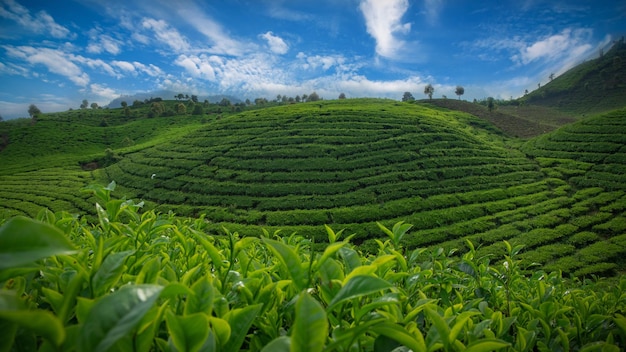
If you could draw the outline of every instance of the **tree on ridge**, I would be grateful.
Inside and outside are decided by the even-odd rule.
[[[456,86],[455,94],[459,97],[459,101],[461,96],[462,95],[464,94],[464,88],[461,86]]]
[[[434,87],[430,84],[428,84],[424,89],[424,94],[428,95],[430,100],[432,100],[432,96],[434,93]]]
[[[41,114],[41,110],[34,104],[30,104],[29,109],[28,107],[28,112],[31,118],[34,118],[36,115]]]
[[[403,103],[404,102],[414,101],[415,99],[411,93],[407,91],[408,92],[404,92],[402,99]]]

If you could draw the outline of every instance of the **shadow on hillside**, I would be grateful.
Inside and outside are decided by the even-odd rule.
[[[575,119],[559,113],[554,119],[545,115],[553,112],[542,111],[541,114],[534,109],[521,108],[517,110],[514,114],[508,109],[490,111],[485,107],[481,105],[460,100],[448,99],[434,99],[432,100],[420,100],[419,103],[424,103],[452,110],[465,112],[490,122],[502,131],[507,135],[524,139],[533,137],[550,132],[561,126],[575,121]]]

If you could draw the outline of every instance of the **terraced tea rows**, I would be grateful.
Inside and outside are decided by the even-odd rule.
[[[465,248],[466,237],[478,245],[478,253],[496,259],[503,254],[502,239],[527,246],[524,263],[537,263],[577,275],[623,272],[626,249],[625,136],[623,110],[584,120],[523,144],[521,150],[484,120],[461,113],[421,105],[366,99],[302,104],[249,111],[176,130],[169,139],[147,140],[144,144],[115,150],[122,160],[106,168],[87,173],[74,167],[52,167],[34,172],[4,170],[0,176],[0,217],[22,214],[33,215],[43,207],[75,213],[93,213],[94,205],[77,190],[94,181],[104,184],[114,180],[118,183],[117,195],[141,200],[163,212],[171,210],[182,216],[204,217],[211,233],[222,233],[222,226],[243,235],[258,236],[263,230],[299,233],[323,247],[327,237],[324,224],[356,234],[353,240],[362,250],[374,250],[381,233],[376,221],[389,227],[400,220],[414,225],[410,235],[405,237],[405,246],[419,247]]]
[[[80,215],[93,213],[94,206],[88,195],[80,193],[80,189],[95,181],[90,174],[79,169],[72,171],[61,168],[55,169],[44,169],[36,171],[17,173],[10,175],[0,175],[0,219],[5,219],[17,215],[33,216],[46,207],[54,211],[66,211],[72,214]]]

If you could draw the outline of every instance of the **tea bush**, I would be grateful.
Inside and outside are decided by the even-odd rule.
[[[528,271],[517,260],[524,246],[498,242],[504,260],[498,263],[480,254],[469,240],[458,257],[453,250],[421,248],[409,250],[403,245],[413,226],[400,222],[389,227],[376,225],[383,238],[376,240],[376,252],[366,255],[352,242],[355,236],[325,227],[326,246],[317,251],[311,241],[293,234],[266,231],[258,237],[242,237],[225,229],[222,234],[211,231],[205,218],[188,219],[142,210],[142,203],[110,197],[115,184],[87,188],[97,198],[95,223],[64,213],[40,212],[35,219],[15,216],[0,227],[0,319],[1,330],[0,349],[4,351],[271,351],[562,351],[623,350],[626,346],[626,277],[607,279],[567,279],[558,272]],[[597,263],[592,273],[614,268],[608,263]],[[559,247],[543,247],[546,253],[558,251]],[[619,235],[610,240],[625,242]]]

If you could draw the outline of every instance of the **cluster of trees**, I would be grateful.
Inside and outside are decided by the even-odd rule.
[[[431,101],[435,90],[432,84],[427,84],[424,89],[424,94],[428,96]],[[404,92],[402,99],[403,102],[414,101],[415,99],[413,95],[410,92],[406,91],[408,92]],[[461,94],[462,95],[463,95],[465,91],[463,87],[461,86],[456,86],[455,93],[459,98],[460,101]],[[445,99],[445,94],[444,97]]]
[[[310,94],[297,95],[294,97],[289,97],[286,95],[277,94],[276,99],[270,101],[266,98],[258,98],[254,99],[254,105],[261,106],[267,105],[271,103],[275,104],[288,103],[290,104],[304,102],[312,102],[322,100],[322,99],[315,91]],[[246,99],[245,104],[247,106],[253,105],[253,103],[250,99]],[[339,99],[345,99],[346,95],[343,93],[339,94]]]

